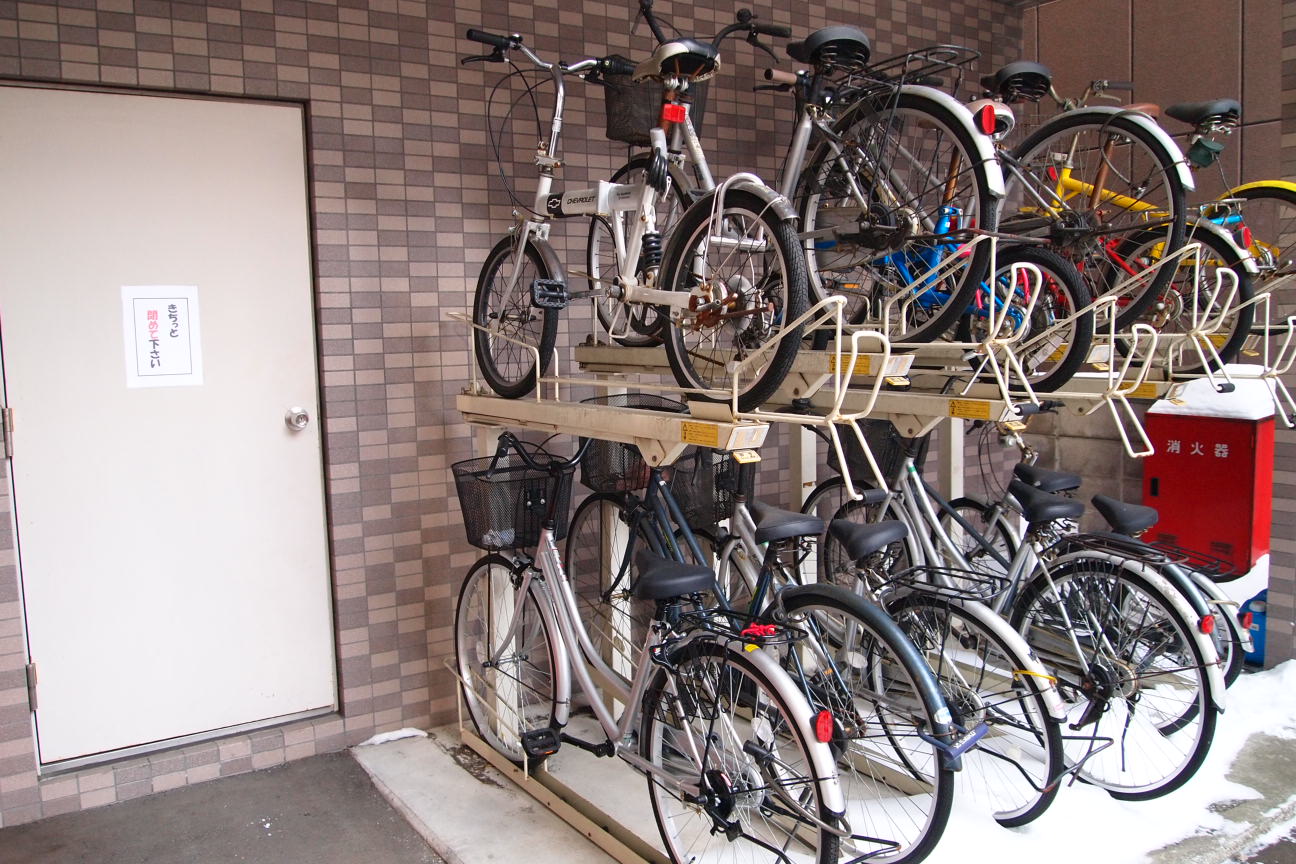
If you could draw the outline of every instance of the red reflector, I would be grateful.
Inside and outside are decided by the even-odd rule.
[[[1059,172],[1055,166],[1051,166],[1046,169],[1046,174],[1050,180],[1055,181],[1059,180]]]
[[[1211,614],[1207,614],[1200,619],[1199,624],[1199,629],[1203,634],[1208,635],[1212,634],[1215,629],[1215,617]]]
[[[981,108],[978,114],[979,127],[984,134],[989,135],[995,134],[996,126],[996,117],[994,109],[992,105],[987,104]]]
[[[1243,629],[1249,630],[1253,627],[1254,616],[1252,612],[1248,611],[1249,612],[1242,613],[1239,617],[1239,623]]]
[[[1250,249],[1253,244],[1253,235],[1251,229],[1248,227],[1244,226],[1242,230],[1242,245],[1244,249]]]
[[[661,118],[662,122],[680,123],[684,121],[686,117],[686,109],[682,104],[676,103],[664,103],[662,107]]]
[[[815,732],[817,740],[821,743],[829,743],[833,737],[834,726],[833,717],[830,711],[826,710],[822,710],[817,715],[815,719]]]

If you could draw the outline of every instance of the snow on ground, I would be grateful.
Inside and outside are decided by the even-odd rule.
[[[1228,692],[1226,710],[1219,720],[1209,756],[1195,777],[1179,790],[1161,798],[1142,802],[1117,801],[1101,790],[1077,782],[1062,789],[1051,808],[1041,818],[1023,828],[1004,829],[987,816],[956,804],[947,831],[928,861],[932,864],[962,864],[982,857],[977,850],[993,850],[998,861],[1046,862],[1050,864],[1141,864],[1151,852],[1201,831],[1233,833],[1244,828],[1209,810],[1213,803],[1261,797],[1257,791],[1224,778],[1248,737],[1257,733],[1296,740],[1296,661],[1290,661],[1269,671],[1243,675]],[[1273,808],[1286,802],[1272,801]]]
[[[355,746],[363,746],[383,744],[388,742],[406,738],[419,737],[427,737],[428,733],[423,730],[411,728],[404,728],[396,730],[377,734]]]

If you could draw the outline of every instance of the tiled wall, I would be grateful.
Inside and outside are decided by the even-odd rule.
[[[0,77],[307,101],[317,274],[342,710],[335,716],[43,779],[37,775],[23,670],[26,657],[12,533],[0,530],[0,826],[95,806],[354,744],[379,730],[449,721],[454,715],[454,687],[441,662],[451,654],[452,605],[460,575],[477,554],[463,544],[447,465],[470,454],[471,437],[455,411],[454,398],[470,374],[466,334],[445,313],[466,308],[481,259],[507,225],[510,209],[487,152],[485,101],[500,67],[460,67],[456,58],[474,47],[460,36],[468,26],[523,33],[547,56],[569,58],[615,51],[637,58],[645,53],[645,32],[630,37],[630,3],[559,0],[554,4],[458,2],[233,0],[203,4],[152,0],[0,1]],[[883,0],[736,4],[707,0],[694,4],[661,0],[656,6],[684,32],[714,33],[744,4],[802,34],[823,24],[853,22],[873,33],[878,53],[934,42],[964,42],[995,56],[986,69],[1015,53],[1019,30],[1014,11],[991,0]],[[718,170],[752,169],[773,177],[789,130],[787,102],[749,92],[766,60],[741,43],[728,47],[725,74],[712,84],[706,132]],[[566,181],[607,174],[626,154],[601,138],[602,97],[575,84],[570,95]],[[559,251],[579,262],[584,227],[557,233]],[[531,189],[529,154],[522,152],[508,168]],[[567,324],[571,341],[585,333],[577,316]]]

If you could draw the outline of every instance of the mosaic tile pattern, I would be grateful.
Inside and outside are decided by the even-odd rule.
[[[454,397],[471,375],[467,336],[445,313],[467,308],[480,262],[509,222],[510,204],[493,171],[484,105],[499,69],[458,65],[465,27],[521,32],[548,57],[618,52],[642,57],[647,33],[630,34],[629,3],[559,0],[556,9],[523,3],[275,0],[219,0],[207,4],[160,0],[0,0],[0,77],[234,96],[270,97],[308,101],[323,395],[342,709],[339,716],[214,741],[41,780],[37,773],[23,671],[26,658],[13,536],[0,530],[0,826],[87,808],[355,744],[379,730],[446,722],[455,715],[455,689],[441,662],[451,654],[452,607],[459,576],[478,554],[464,544],[447,465],[470,454],[473,439],[454,410]],[[991,0],[798,3],[762,13],[803,33],[828,23],[856,22],[874,35],[878,54],[932,42],[971,42],[1001,63],[1014,53],[1019,29],[1012,12]],[[774,177],[789,128],[789,107],[771,96],[748,93],[767,60],[742,44],[728,48],[726,71],[714,84],[705,127],[718,170],[753,169]],[[569,94],[566,183],[605,175],[625,158],[625,150],[602,139],[602,97],[576,85]],[[733,3],[658,3],[680,30],[714,33],[732,18]],[[554,235],[560,253],[579,262],[585,228],[573,225]],[[508,170],[527,181],[532,177],[526,149],[510,154]],[[563,324],[567,342],[582,339],[587,325],[575,314]]]

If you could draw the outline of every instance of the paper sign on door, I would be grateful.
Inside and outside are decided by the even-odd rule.
[[[193,386],[203,384],[203,375],[197,291],[197,286],[122,286],[122,297],[127,387]]]

